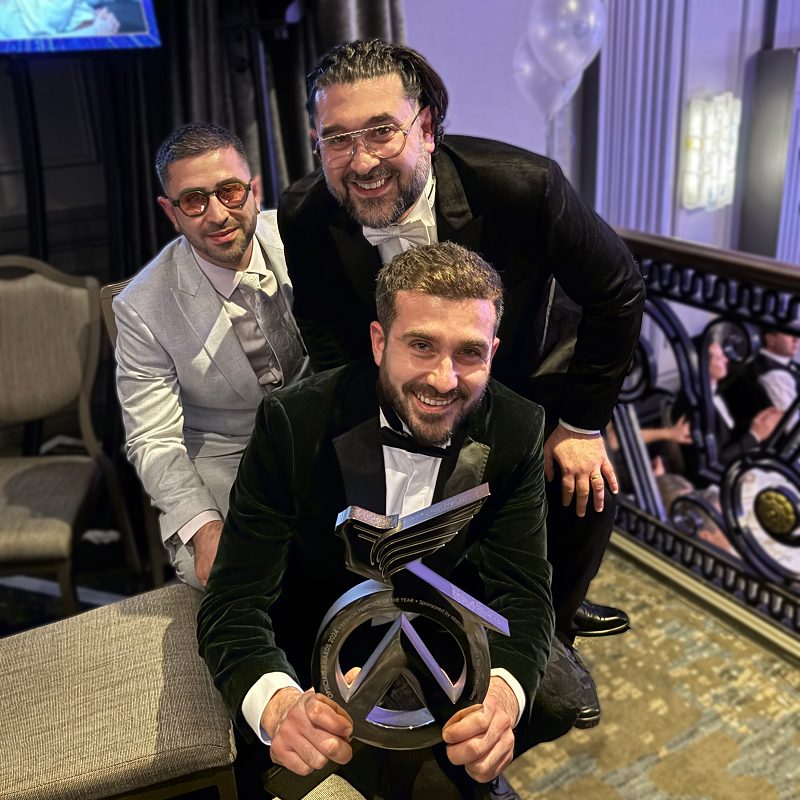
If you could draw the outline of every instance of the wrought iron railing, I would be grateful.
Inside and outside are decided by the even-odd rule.
[[[616,529],[737,602],[770,625],[800,640],[800,398],[781,411],[767,411],[754,423],[745,401],[761,386],[756,369],[765,330],[800,336],[800,268],[761,257],[625,230],[619,231],[645,275],[647,290],[645,323],[634,366],[625,384],[615,414],[609,444],[625,477]],[[679,445],[669,438],[681,434],[674,421],[684,415],[692,442]],[[785,386],[800,385],[791,364],[781,367]],[[665,440],[645,445],[641,431],[650,428],[652,438]]]

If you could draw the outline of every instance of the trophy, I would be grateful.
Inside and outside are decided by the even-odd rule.
[[[489,685],[490,663],[486,628],[509,635],[507,620],[420,562],[453,540],[478,512],[490,493],[486,483],[411,514],[386,516],[352,505],[338,515],[335,531],[344,541],[347,568],[366,579],[341,596],[329,609],[318,630],[312,664],[313,687],[343,708],[353,718],[354,749],[359,742],[386,749],[404,750],[428,747],[441,741],[442,726],[459,710],[483,701]],[[268,787],[288,800],[301,796],[339,766],[332,763],[304,778],[274,769]]]
[[[313,686],[345,709],[353,719],[353,737],[367,744],[390,749],[413,749],[427,747],[441,741],[441,726],[457,711],[483,701],[491,675],[486,628],[508,635],[507,620],[424,565],[420,559],[447,545],[475,515],[489,495],[487,483],[401,518],[382,516],[351,505],[337,518],[336,533],[344,539],[347,568],[367,579],[336,600],[319,627],[312,665]],[[365,626],[382,625],[387,629],[349,684],[341,659],[351,637]],[[425,631],[438,642],[438,652],[447,656],[447,669],[425,641]]]

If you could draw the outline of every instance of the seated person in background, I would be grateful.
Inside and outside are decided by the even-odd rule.
[[[657,484],[666,512],[672,517],[671,511],[673,503],[679,498],[688,496],[703,500],[708,504],[721,516],[721,510],[718,487],[713,485],[699,490],[686,478],[681,475],[665,471],[659,458],[653,468]],[[696,531],[697,537],[730,554],[738,555],[721,528],[710,514],[705,512],[698,506],[688,507],[697,517],[699,521]]]
[[[793,360],[797,350],[799,337],[774,330],[765,330],[763,334],[763,345],[755,357],[734,373],[723,384],[720,390],[737,421],[750,419],[765,408],[774,407],[785,413],[797,398],[800,387],[800,368]],[[796,416],[789,424],[796,423]]]
[[[689,422],[686,416],[682,416],[670,426],[654,427],[645,427],[640,429],[641,441],[647,446],[654,474],[663,474],[665,470],[662,457],[651,445],[659,445],[663,443],[671,443],[676,446],[690,444],[692,440]],[[621,491],[629,493],[632,489],[631,482],[626,461],[621,451],[620,441],[613,423],[609,423],[605,433],[607,446],[618,478]]]
[[[712,395],[713,409],[713,425],[711,431],[704,431],[705,435],[712,435],[716,443],[717,459],[724,468],[735,458],[757,447],[760,442],[770,436],[782,415],[781,411],[773,407],[764,408],[742,424],[732,415],[725,398],[720,394],[718,387],[728,374],[728,359],[719,343],[712,340],[708,346],[708,379]],[[686,474],[697,487],[707,485],[708,481],[698,474],[698,456],[696,446],[684,444],[681,448]],[[681,394],[675,404],[673,411],[675,417],[685,416],[688,410],[688,402],[685,395]]]
[[[263,402],[231,493],[230,509],[198,617],[199,650],[238,724],[246,723],[269,750],[273,762],[303,776],[331,761],[346,765],[352,757],[349,720],[311,689],[309,667],[317,628],[331,604],[360,580],[346,568],[342,541],[333,533],[337,515],[350,504],[387,514],[407,514],[487,481],[492,495],[463,533],[425,561],[438,572],[458,583],[463,569],[482,580],[482,601],[509,619],[510,638],[489,633],[492,675],[484,702],[444,727],[445,756],[440,761],[462,797],[517,797],[499,775],[515,756],[540,740],[547,714],[531,713],[551,646],[554,621],[546,547],[542,408],[489,379],[503,307],[503,289],[498,273],[476,254],[450,242],[410,249],[379,271],[376,292],[378,321],[370,325],[373,357],[322,373],[274,395]],[[576,719],[580,700],[570,712],[546,738],[565,733]]]
[[[170,135],[157,151],[156,170],[165,193],[157,201],[180,235],[165,247],[113,301],[118,331],[116,344],[117,386],[126,431],[126,452],[160,515],[161,534],[178,577],[198,588],[204,584],[215,555],[232,484],[261,400],[276,388],[297,382],[307,371],[309,362],[291,312],[292,296],[274,211],[259,213],[259,180],[251,175],[241,141],[230,132],[209,124],[187,124]]]

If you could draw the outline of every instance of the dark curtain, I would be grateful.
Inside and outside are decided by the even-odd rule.
[[[152,167],[157,147],[172,130],[189,121],[210,121],[235,131],[244,141],[253,175],[261,175],[264,208],[276,207],[282,189],[314,168],[305,109],[305,76],[318,57],[332,45],[353,39],[379,37],[399,42],[404,40],[400,0],[154,0],[162,47],[146,50],[97,54],[87,65],[106,174],[110,282],[131,277],[176,234],[154,200],[161,190]],[[103,437],[107,452],[118,457],[122,438],[121,421],[115,413],[109,420]],[[108,359],[107,405],[114,408],[113,360]]]
[[[314,168],[305,109],[305,76],[320,54],[335,44],[353,39],[378,37],[403,42],[402,0],[275,0],[268,2],[253,0],[154,0],[162,46],[151,50],[107,53],[94,60],[91,71],[107,180],[110,280],[120,280],[138,271],[175,233],[154,201],[160,190],[152,165],[158,144],[174,129],[187,121],[210,121],[234,130],[244,141],[253,173],[262,175],[263,207],[276,207],[282,189]]]

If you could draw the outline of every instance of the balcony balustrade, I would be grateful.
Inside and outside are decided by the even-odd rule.
[[[656,556],[651,562],[670,562],[682,572],[682,583],[696,582],[707,594],[724,598],[743,623],[793,646],[800,643],[800,403],[798,396],[781,412],[766,412],[761,425],[752,423],[747,406],[761,385],[755,370],[766,330],[800,337],[800,268],[761,257],[625,230],[618,230],[641,267],[647,289],[645,321],[635,359],[607,434],[607,443],[623,481],[616,527],[624,545]],[[691,442],[679,445],[671,439],[646,444],[641,431],[651,431],[651,440],[666,435],[679,417],[685,417]],[[800,370],[791,363],[782,374],[785,387],[800,386]],[[754,438],[751,427],[761,434]]]

